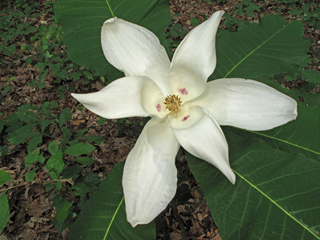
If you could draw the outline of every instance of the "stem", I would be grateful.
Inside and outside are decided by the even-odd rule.
[[[73,179],[58,179],[49,181],[45,182],[47,181],[44,182],[40,180],[36,180],[32,181],[32,183],[35,182],[43,182],[45,185],[45,183],[56,182],[67,182],[71,185],[73,185],[74,184],[72,180]],[[19,187],[24,186],[26,185],[22,185],[14,186],[16,182],[22,178],[27,174],[30,172],[30,171],[28,172],[27,172],[13,182],[4,192],[5,193],[10,189],[16,188]],[[37,170],[41,167],[38,167],[34,169],[31,171],[35,170]]]
[[[14,186],[17,181],[21,179],[27,174],[31,171],[28,171],[29,172],[27,172],[13,182],[5,191],[5,193]],[[35,171],[39,169],[41,167],[36,167],[36,168],[32,170],[32,171],[35,170]]]
[[[106,2],[111,13],[113,18],[114,18],[114,14],[109,4],[108,0],[106,0]]]

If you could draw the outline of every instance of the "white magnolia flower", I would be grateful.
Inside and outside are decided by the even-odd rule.
[[[146,125],[126,161],[123,176],[123,185],[127,217],[128,221],[134,226],[148,223],[164,210],[175,194],[177,186],[177,171],[175,165],[175,158],[180,145],[193,155],[210,163],[216,167],[234,184],[235,176],[229,165],[228,152],[228,146],[224,135],[219,125],[227,125],[255,131],[271,129],[295,119],[297,115],[297,104],[293,99],[266,85],[256,81],[237,78],[220,79],[206,83],[207,79],[214,71],[216,64],[215,37],[223,11],[219,11],[212,15],[210,19],[193,29],[185,38],[176,50],[171,63],[164,48],[154,34],[145,28],[117,18],[108,19],[102,26],[101,39],[103,51],[108,61],[115,67],[124,72],[126,77],[120,78],[98,92],[87,94],[71,94],[75,98],[91,111],[105,118],[113,119],[137,116],[144,117],[150,116],[151,120]]]

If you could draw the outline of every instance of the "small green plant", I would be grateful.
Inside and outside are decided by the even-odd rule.
[[[39,108],[34,104],[29,104],[19,107],[17,112],[11,114],[5,119],[0,120],[0,130],[5,132],[6,139],[10,144],[15,145],[24,144],[27,150],[27,155],[24,161],[24,164],[28,171],[25,175],[25,181],[32,182],[38,169],[44,164],[55,184],[51,183],[46,184],[47,190],[55,189],[52,193],[58,195],[64,203],[61,207],[55,200],[52,206],[57,208],[57,216],[55,221],[58,229],[62,230],[69,225],[64,222],[69,215],[72,216],[72,211],[67,207],[72,205],[66,200],[64,191],[60,192],[61,184],[64,181],[77,181],[71,188],[75,195],[81,197],[82,205],[86,198],[86,193],[95,189],[100,179],[92,173],[88,174],[77,180],[80,171],[84,168],[80,166],[88,166],[93,164],[95,160],[86,156],[96,148],[91,143],[95,143],[99,144],[105,140],[98,135],[90,135],[86,137],[83,136],[87,129],[83,129],[76,132],[75,138],[70,129],[64,124],[71,119],[71,114],[70,109],[66,108],[60,112],[56,110],[58,105],[55,101],[42,103]],[[81,165],[66,168],[68,156],[72,156],[76,162]],[[38,145],[42,145],[45,138],[52,139],[48,146],[48,150],[44,150]],[[8,174],[2,172],[0,175],[1,185],[8,181]],[[8,149],[6,144],[1,147],[1,156],[5,155]],[[1,209],[7,212],[8,204],[6,209]],[[1,201],[8,201],[3,198]]]
[[[254,11],[259,12],[260,12],[260,7],[261,9],[262,5],[257,5],[251,0],[245,0],[240,3],[242,4],[237,4],[235,5],[236,9],[235,8],[234,14],[239,16],[246,15],[250,16],[251,17],[255,17]]]

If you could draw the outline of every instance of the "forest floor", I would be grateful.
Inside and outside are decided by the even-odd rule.
[[[140,124],[145,120],[141,118],[134,118],[127,122],[118,122],[114,120],[107,120],[100,125],[96,123],[101,120],[98,116],[88,110],[79,110],[80,104],[69,94],[73,88],[82,93],[98,91],[106,85],[100,80],[88,81],[82,76],[76,81],[66,79],[57,85],[55,81],[55,76],[48,72],[44,79],[46,85],[42,88],[28,84],[41,76],[38,68],[34,62],[25,65],[25,60],[32,55],[37,55],[37,48],[41,41],[32,41],[32,36],[19,34],[5,44],[14,44],[18,46],[10,56],[0,51],[3,61],[0,66],[1,114],[0,119],[5,119],[22,105],[34,103],[38,106],[53,101],[59,104],[51,114],[57,114],[68,107],[71,111],[71,120],[65,123],[72,133],[78,132],[82,129],[88,129],[82,137],[99,134],[105,141],[98,143],[90,156],[95,160],[94,164],[84,167],[81,172],[82,176],[91,172],[98,176],[100,183],[116,163],[125,161],[128,154],[133,147],[142,128]],[[13,240],[26,239],[30,240],[67,239],[69,228],[59,227],[55,221],[56,208],[52,207],[53,189],[48,190],[48,185],[57,183],[50,176],[45,166],[33,166],[27,170],[24,164],[27,153],[26,144],[11,145],[7,140],[3,130],[0,139],[0,145],[8,144],[8,150],[5,156],[1,157],[0,170],[5,170],[10,174],[13,180],[0,187],[0,195],[15,181],[15,185],[6,192],[10,207],[10,219],[1,236],[0,240]],[[220,239],[219,232],[198,184],[192,175],[182,154],[178,157],[176,164],[179,170],[179,189],[177,195],[161,215],[162,227],[157,230],[157,240],[168,239],[174,240],[187,239]],[[259,22],[262,15],[271,14],[277,14],[283,16],[286,21],[301,20],[295,15],[290,14],[287,4],[274,1],[254,1],[254,6],[261,6],[252,12],[252,17],[245,13],[241,16],[235,15],[235,11],[239,11],[239,1],[228,1],[224,3],[215,3],[196,0],[170,0],[170,12],[172,16],[172,25],[180,24],[184,30],[190,31],[194,27],[192,19],[197,18],[200,22],[207,16],[211,16],[216,10],[224,10],[232,16],[251,22]],[[21,19],[36,28],[51,26],[53,14],[52,9],[47,7],[47,0],[34,0],[39,3],[37,11],[41,14],[35,18]],[[309,53],[312,59],[318,61],[320,42],[320,31],[304,21],[305,37],[313,40]],[[48,152],[48,145],[52,140],[61,141],[61,131],[57,123],[51,123],[49,131],[50,136],[43,138],[40,148],[43,152]],[[80,202],[80,198],[71,191],[73,181],[61,181],[61,191],[65,191],[68,201],[76,205]],[[289,82],[283,81],[283,85],[289,88],[300,88],[302,79]],[[33,169],[37,169],[33,182],[27,181],[21,176]],[[62,45],[52,49],[51,53],[64,51],[66,47]],[[71,156],[68,160],[68,165],[77,164]],[[12,13],[9,12],[0,14],[3,20]],[[320,93],[319,83],[311,92]],[[23,50],[22,45],[34,45],[28,50]],[[319,66],[315,65],[309,67],[319,73]],[[1,7],[5,8],[10,5],[10,1],[5,1]],[[300,1],[297,8],[302,9],[304,3]],[[12,12],[19,10],[17,6]],[[0,29],[0,33],[7,30]],[[4,42],[0,39],[0,45]],[[56,89],[62,86],[59,91]]]

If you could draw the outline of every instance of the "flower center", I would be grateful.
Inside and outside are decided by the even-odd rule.
[[[170,114],[172,115],[176,113],[179,109],[181,105],[182,102],[181,101],[179,97],[175,95],[168,95],[165,99],[164,105],[165,104],[167,109],[172,112]]]

